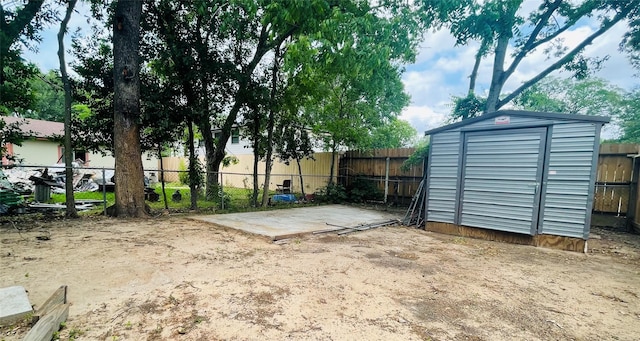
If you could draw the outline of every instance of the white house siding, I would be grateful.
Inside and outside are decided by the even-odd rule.
[[[27,140],[22,143],[23,146],[13,145],[13,155],[18,159],[14,162],[17,164],[45,166],[49,166],[57,163],[58,159],[58,145],[57,143],[45,140]]]

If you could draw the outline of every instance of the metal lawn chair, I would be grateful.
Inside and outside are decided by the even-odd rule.
[[[277,186],[276,193],[286,194],[290,194],[291,192],[291,180],[287,179],[289,180],[284,180],[282,184],[280,185],[279,183]]]

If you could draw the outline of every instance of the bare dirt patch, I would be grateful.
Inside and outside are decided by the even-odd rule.
[[[10,224],[0,225],[0,286],[21,285],[27,289],[32,303],[39,305],[61,284],[69,285],[70,317],[60,339],[106,340],[411,340],[637,340],[640,330],[640,237],[616,231],[595,230],[597,238],[589,242],[592,252],[583,254],[442,235],[403,227],[387,227],[343,236],[327,235],[300,237],[278,245],[259,237],[179,217],[164,217],[145,220],[117,220],[104,218],[16,224],[20,232]],[[25,325],[1,329],[0,340],[20,340],[27,330]],[[46,241],[37,236],[50,236]]]

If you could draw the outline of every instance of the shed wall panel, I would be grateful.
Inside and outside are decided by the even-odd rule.
[[[457,184],[458,178],[458,170],[460,139],[460,133],[457,131],[439,133],[431,138],[430,163],[428,187],[427,216],[427,220],[453,223],[455,218]]]
[[[590,210],[589,203],[589,193],[593,190],[590,184],[593,161],[597,154],[594,147],[597,132],[595,123],[570,122],[558,122],[554,125],[548,163],[548,171],[546,175],[546,192],[539,230],[539,233],[581,238],[587,237],[589,228],[585,225],[588,220],[586,211]]]

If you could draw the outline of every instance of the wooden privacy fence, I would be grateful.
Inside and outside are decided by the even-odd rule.
[[[638,199],[640,196],[640,189],[638,186],[638,174],[640,171],[640,145],[636,144],[602,144],[600,148],[595,189],[593,212],[597,213],[614,214],[618,216],[625,216],[627,220],[627,225],[640,231],[640,202]]]
[[[628,215],[628,213],[635,212],[637,204],[634,199],[635,195],[634,190],[636,189],[632,181],[634,173],[634,158],[629,156],[637,154],[639,145],[629,144],[602,144],[600,148],[594,193],[594,202],[593,211],[600,213],[614,213],[618,215]]]
[[[387,194],[387,202],[408,203],[414,195],[423,177],[424,167],[421,165],[412,167],[407,171],[402,171],[401,166],[415,150],[414,148],[400,148],[396,149],[379,149],[367,151],[347,151],[340,159],[339,173],[344,185],[348,188],[358,176],[375,182],[378,189]]]

